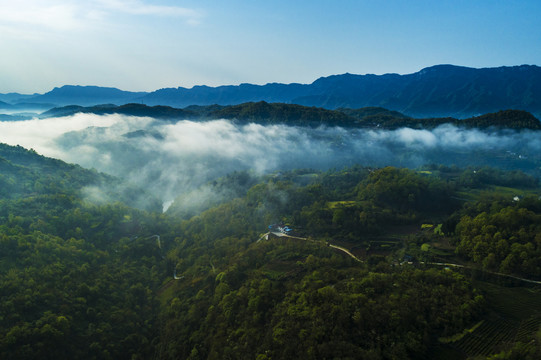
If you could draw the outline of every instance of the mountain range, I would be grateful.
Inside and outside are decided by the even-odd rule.
[[[216,105],[201,106],[194,105],[181,109],[161,105],[151,106],[133,103],[117,106],[108,104],[85,107],[73,105],[53,108],[41,114],[39,118],[47,118],[68,116],[80,113],[89,113],[98,115],[113,114],[119,114],[142,117],[149,117],[172,122],[182,119],[197,121],[220,119],[227,119],[240,123],[256,123],[265,125],[274,124],[283,124],[291,126],[300,126],[317,127],[322,125],[343,127],[395,129],[406,126],[412,128],[432,129],[443,124],[450,124],[467,128],[496,128],[541,130],[541,122],[529,112],[521,110],[504,110],[479,116],[460,119],[449,117],[415,118],[406,116],[398,112],[379,107],[366,107],[357,109],[341,108],[335,110],[291,104],[277,103],[269,103],[261,101],[226,106]]]
[[[436,65],[412,74],[356,75],[347,73],[320,78],[310,84],[289,84],[271,83],[264,85],[244,84],[213,87],[204,86],[165,88],[150,92],[131,92],[107,87],[66,85],[43,94],[26,95],[0,94],[1,107],[17,106],[20,102],[34,105],[39,104],[92,106],[105,103],[119,105],[134,103],[180,107],[192,105],[231,105],[260,101],[313,106],[329,109],[346,108],[381,107],[415,117],[449,117],[464,118],[506,109],[526,110],[540,118],[541,112],[541,66],[529,65],[478,69],[451,65]]]

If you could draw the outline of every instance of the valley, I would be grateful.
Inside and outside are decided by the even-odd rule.
[[[348,167],[341,170],[290,170],[255,176],[249,172],[235,172],[205,185],[187,197],[180,196],[165,213],[154,209],[140,210],[120,203],[133,198],[124,191],[110,192],[106,202],[85,196],[87,186],[101,186],[96,181],[120,181],[16,147],[2,145],[2,180],[13,188],[0,201],[1,236],[0,287],[3,296],[0,350],[4,357],[23,357],[38,354],[43,357],[82,356],[81,348],[90,348],[94,357],[194,358],[195,354],[207,358],[233,356],[290,358],[308,354],[315,359],[338,353],[352,357],[465,358],[469,356],[487,356],[504,351],[520,354],[535,354],[539,316],[537,306],[541,276],[538,241],[541,190],[535,178],[523,172],[481,168],[476,170],[434,166],[417,169]],[[222,195],[185,213],[178,207],[198,193]],[[293,235],[268,232],[268,224],[288,223]],[[44,350],[66,339],[80,346],[56,346],[56,351]]]

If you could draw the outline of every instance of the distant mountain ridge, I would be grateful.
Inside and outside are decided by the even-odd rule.
[[[342,108],[331,110],[315,107],[309,107],[295,104],[271,103],[262,101],[224,106],[217,105],[201,106],[190,106],[183,109],[179,109],[167,106],[149,106],[141,104],[129,104],[118,106],[108,104],[89,107],[69,106],[54,108],[41,114],[42,118],[69,116],[78,113],[90,113],[99,115],[112,114],[151,117],[156,119],[174,122],[181,120],[203,121],[219,119],[227,119],[236,123],[280,124],[311,127],[326,126],[336,126],[350,128],[371,128],[394,129],[405,127],[421,129],[431,129],[444,124],[449,124],[469,128],[485,128],[541,130],[541,122],[530,113],[522,110],[505,110],[460,120],[452,117],[438,118],[415,118],[379,107],[368,107],[357,109]]]
[[[208,105],[212,104],[231,105],[253,101],[280,102],[333,109],[340,108],[382,107],[416,117],[437,117],[448,116],[464,118],[505,109],[513,109],[529,111],[538,116],[541,114],[541,68],[534,65],[477,69],[450,65],[436,65],[408,75],[389,74],[381,75],[363,75],[345,74],[319,78],[311,84],[273,84],[260,85],[242,84],[238,86],[222,86],[213,88],[203,86],[190,88],[162,89],[144,96],[141,101],[148,105],[166,105],[180,107],[191,105]]]
[[[133,100],[147,94],[146,92],[133,92],[120,90],[115,88],[92,86],[80,86],[66,85],[59,88],[55,88],[51,91],[42,95],[38,95],[27,99],[28,102],[43,103],[53,103],[59,105],[74,105],[89,106],[106,103],[123,104],[133,102]]]
[[[310,95],[294,99],[294,102],[303,105],[316,105],[328,108],[344,107],[355,108],[367,106],[378,106],[416,117],[449,116],[461,118],[507,109],[525,110],[539,115],[541,109],[541,67],[526,65],[521,66],[477,69],[447,65],[437,65],[409,75],[388,74],[379,76],[371,75],[354,75],[348,74],[317,79],[312,85],[317,88],[316,95]]]
[[[117,89],[92,86],[62,86],[42,95],[25,97],[25,102],[54,104],[58,106],[71,105],[90,106],[107,103],[122,105],[129,103],[138,103],[148,105],[161,105],[182,108],[191,105],[235,105],[248,102],[275,102],[320,107],[328,109],[347,108],[381,107],[415,117],[448,117],[465,118],[506,109],[525,110],[541,118],[541,67],[534,65],[526,65],[478,69],[451,65],[436,65],[412,74],[356,75],[347,73],[320,78],[310,84],[287,84],[271,83],[264,85],[243,84],[213,87],[203,86],[167,88],[148,93],[144,92],[130,92]],[[1,94],[0,101],[9,102]]]

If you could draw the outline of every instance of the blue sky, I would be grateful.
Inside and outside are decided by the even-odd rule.
[[[412,73],[428,66],[444,63],[474,67],[490,67],[529,64],[541,65],[541,0],[389,0],[233,1],[105,0],[0,0],[0,92],[42,93],[66,84],[110,86],[133,91],[150,91],[166,87],[202,85],[216,86],[225,84],[283,82],[310,83],[319,77],[348,72],[357,74]]]

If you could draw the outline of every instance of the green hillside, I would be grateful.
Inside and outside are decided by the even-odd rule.
[[[111,176],[92,170],[88,170],[73,164],[67,164],[62,161],[37,154],[34,150],[27,150],[19,146],[11,146],[4,144],[0,144],[0,195],[2,199],[37,198],[60,194],[73,197],[78,197],[92,202],[103,203],[120,201],[132,206],[149,210],[156,210],[161,209],[161,203],[150,194],[145,191]]]
[[[111,105],[99,105],[90,107],[70,106],[55,108],[43,113],[41,117],[55,117],[72,115],[78,113],[91,113],[99,115],[118,113],[133,116],[146,116],[164,120],[200,120],[227,119],[242,122],[251,122],[261,124],[283,124],[293,126],[306,126],[310,127],[325,126],[333,126],[363,128],[395,129],[405,127],[431,129],[444,124],[449,124],[469,128],[529,129],[536,130],[541,129],[541,122],[529,112],[518,110],[506,110],[464,119],[448,118],[415,118],[406,116],[396,111],[392,111],[377,107],[368,107],[356,109],[341,108],[330,110],[322,108],[280,103],[268,103],[263,101],[224,106],[215,105],[203,106],[189,106],[184,109],[179,109],[166,106],[149,106],[141,104],[128,104],[119,106]]]
[[[478,171],[434,166],[416,170],[392,168],[370,169],[358,166],[325,172],[297,170],[254,177],[246,173],[236,173],[205,186],[205,191],[220,192],[220,199],[182,210],[194,198],[191,194],[181,195],[166,214],[136,209],[124,203],[126,193],[112,191],[108,200],[92,201],[84,188],[120,181],[16,147],[2,145],[0,172],[4,191],[0,195],[0,359],[61,358],[96,359],[409,359],[485,357],[495,356],[499,359],[538,358],[541,353],[539,291],[541,276],[541,244],[540,240],[541,190],[536,179],[519,172],[508,172],[487,168]]]

